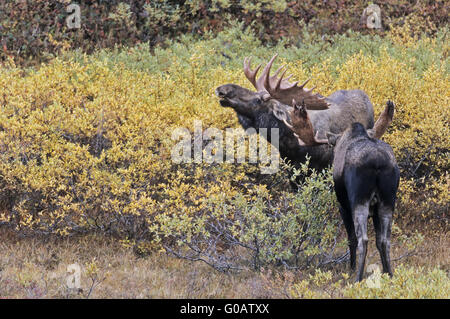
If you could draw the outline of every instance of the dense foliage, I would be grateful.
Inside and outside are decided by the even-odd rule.
[[[189,205],[189,212],[180,214],[180,209],[185,210],[185,207],[174,207],[172,202],[164,208],[164,213],[155,217],[154,225],[150,227],[165,250],[176,256],[191,260],[201,260],[220,270],[252,268],[257,269],[268,264],[280,263],[290,268],[313,265],[318,266],[332,262],[336,246],[345,246],[345,241],[338,241],[338,226],[339,222],[334,213],[336,201],[332,185],[331,173],[327,171],[320,173],[308,172],[308,165],[304,164],[297,174],[311,173],[301,183],[299,192],[279,192],[269,191],[265,185],[258,185],[238,192],[233,196],[233,192],[217,191],[205,193],[206,200],[199,201],[200,205]],[[282,178],[287,179],[284,173],[273,177],[272,183],[284,184]],[[188,189],[184,194],[180,194],[182,198],[190,197]]]
[[[171,161],[171,150],[175,143],[171,136],[176,127],[185,127],[192,133],[194,120],[202,120],[203,129],[213,127],[221,129],[238,126],[234,111],[219,106],[213,92],[218,85],[231,82],[250,87],[241,70],[242,57],[250,55],[264,62],[275,52],[279,52],[281,62],[286,62],[296,79],[303,80],[310,76],[318,91],[325,95],[339,89],[364,89],[371,98],[377,116],[389,98],[398,106],[393,124],[383,138],[393,146],[402,171],[397,221],[408,222],[426,221],[429,226],[435,221],[447,226],[449,197],[449,89],[447,28],[438,30],[434,37],[419,37],[414,25],[406,24],[387,33],[385,38],[357,33],[325,37],[304,28],[301,43],[295,47],[282,40],[274,46],[264,46],[255,34],[241,24],[198,42],[191,36],[183,36],[177,41],[166,41],[167,48],[149,49],[148,44],[126,49],[102,50],[88,56],[81,51],[68,51],[38,68],[28,69],[17,65],[9,58],[0,69],[0,223],[8,225],[23,234],[52,234],[65,235],[95,231],[116,235],[126,245],[133,246],[139,254],[160,248],[181,257],[209,262],[219,269],[247,266],[257,268],[266,263],[281,263],[293,268],[302,263],[324,264],[330,261],[336,243],[338,216],[329,173],[313,174],[296,194],[289,191],[284,169],[275,176],[262,176],[256,164],[177,164]],[[247,250],[250,254],[229,256],[230,247]]]
[[[5,0],[0,2],[0,38],[1,42],[0,57],[4,59],[10,56],[16,57],[22,64],[40,60],[47,60],[63,49],[81,49],[87,53],[99,48],[112,48],[116,45],[126,45],[131,46],[141,43],[148,42],[152,45],[164,42],[167,38],[187,33],[201,36],[211,32],[216,33],[225,29],[234,21],[240,21],[247,27],[251,27],[260,40],[272,42],[287,37],[293,44],[301,40],[301,28],[305,22],[322,34],[330,34],[343,33],[350,30],[383,34],[392,27],[400,26],[413,15],[418,18],[413,22],[431,34],[448,22],[448,1],[412,1],[398,0],[380,1],[383,29],[378,31],[366,30],[360,20],[363,10],[372,2],[368,1],[333,0],[329,1],[265,1],[247,0],[243,1],[221,0],[206,1],[202,0],[175,1],[171,0],[104,0],[86,1],[56,0],[52,1],[38,0]],[[81,11],[81,27],[77,29],[69,29],[66,23],[66,19],[72,11],[67,12],[67,6],[72,3],[79,3]]]

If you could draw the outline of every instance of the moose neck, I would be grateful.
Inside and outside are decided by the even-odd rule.
[[[248,108],[245,114],[240,113],[236,110],[239,122],[244,129],[255,128],[257,132],[261,133],[260,129],[263,128],[267,129],[267,134],[261,135],[274,145],[277,143],[272,143],[271,129],[275,128],[279,129],[279,139],[278,148],[281,157],[290,161],[296,166],[300,163],[305,163],[307,155],[311,157],[310,166],[315,169],[320,170],[326,167],[331,163],[333,154],[332,147],[327,145],[315,146],[300,146],[297,139],[289,128],[273,114],[272,109],[268,107],[266,108]],[[281,103],[275,100],[265,102],[271,105],[274,103]]]

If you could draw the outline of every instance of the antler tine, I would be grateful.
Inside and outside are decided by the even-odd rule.
[[[260,64],[253,70],[251,70],[250,65],[251,61],[251,57],[246,57],[244,60],[244,73],[249,81],[250,81],[257,90],[259,90],[259,88],[257,86],[256,76],[261,66],[261,64]]]
[[[316,87],[317,86],[313,86],[313,87],[309,89],[305,89],[305,91],[304,89],[305,93],[309,93],[313,91]]]
[[[317,131],[314,137],[315,143],[317,145],[324,144],[328,144],[328,138],[322,139],[323,138],[319,138],[319,131]]]
[[[260,79],[264,87],[269,93],[272,97],[270,82],[270,72],[272,65],[278,54],[275,54],[271,59],[266,65],[265,68],[264,68]],[[279,72],[280,69],[276,70]]]
[[[295,82],[290,85],[291,86],[286,87],[286,90],[291,89],[295,87],[296,87],[299,82],[300,81],[295,81]],[[292,76],[291,74],[290,78]]]
[[[268,70],[267,75],[266,73],[264,84],[268,81],[270,89],[275,91],[279,90],[282,79],[287,70],[287,69],[284,70],[280,78],[278,79],[277,80],[278,75],[280,72],[285,66],[286,65],[283,65],[276,70],[273,76],[270,76],[270,67]],[[269,84],[274,82],[272,81],[276,81],[275,84],[275,89],[273,89],[271,84]]]
[[[286,68],[280,76],[276,84],[275,89],[275,90],[279,90],[281,85],[281,83],[285,74],[287,70]]]
[[[279,67],[275,72],[273,76],[270,77],[272,78],[276,78],[281,70],[287,65],[282,65],[284,66]]]
[[[278,54],[275,54],[269,61],[266,65],[263,71],[264,74],[269,74],[270,72],[270,70],[275,59],[277,58]]]
[[[289,129],[293,130],[293,129],[292,125],[287,122],[286,118],[282,118],[282,119],[284,123]]]
[[[298,87],[301,88],[303,89],[303,88],[311,79],[312,78],[308,78],[303,84]]]

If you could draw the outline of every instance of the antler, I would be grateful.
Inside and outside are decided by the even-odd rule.
[[[277,78],[279,73],[285,67],[283,66],[278,69],[273,76],[270,76],[270,69],[277,55],[275,54],[266,66],[263,73],[264,79],[264,87],[271,96],[272,98],[276,99],[285,104],[289,104],[294,99],[298,101],[302,100],[306,106],[307,109],[316,110],[328,109],[329,104],[325,99],[325,97],[320,96],[318,93],[314,94],[312,92],[315,87],[309,89],[304,86],[310,81],[310,79],[306,80],[302,85],[298,86],[298,81],[291,83],[288,81],[293,75],[289,75],[287,78],[283,79],[287,69],[282,72],[279,78]]]
[[[369,135],[374,138],[380,139],[381,137],[385,132],[391,123],[393,118],[395,106],[393,102],[389,100],[388,100],[386,104],[386,106],[383,112],[381,113],[372,130],[368,130]]]
[[[271,66],[272,66],[273,62],[277,56],[277,54],[276,53],[266,65],[263,70],[261,76],[257,79],[256,80],[256,76],[258,72],[262,65],[263,64],[259,64],[254,70],[251,70],[250,65],[251,61],[251,57],[247,58],[244,59],[244,73],[249,81],[253,84],[257,91],[263,91],[267,92],[267,91],[264,84],[265,82],[266,77],[269,75]],[[281,68],[277,71],[278,73],[281,69]]]
[[[299,144],[303,146],[308,145],[310,146],[329,143],[327,139],[322,139],[318,138],[318,132],[314,134],[313,126],[308,115],[304,101],[299,105],[293,98],[292,102],[293,108],[291,111],[288,111],[291,124],[288,122],[285,115],[281,116],[281,118],[287,126],[293,131],[299,142]]]
[[[305,102],[304,101],[299,105],[293,98],[292,102],[293,108],[283,105],[275,104],[273,110],[275,116],[284,122],[286,126],[292,130],[297,138],[300,145],[303,146],[310,146],[330,143],[329,142],[329,138],[325,139],[319,138],[319,131],[314,135],[314,129],[306,110]],[[392,122],[395,106],[392,101],[388,101],[384,110],[380,115],[373,128],[366,131],[370,137],[380,139]]]
[[[261,63],[253,70],[251,70],[250,65],[251,61],[251,57],[249,58],[246,57],[244,60],[244,64],[243,69],[244,67],[244,73],[249,81],[253,84],[257,91],[265,91],[265,89],[263,83],[264,79],[262,75],[257,81],[256,79],[256,75],[261,67]]]
[[[311,79],[306,80],[302,85],[298,86],[298,81],[291,83],[288,81],[293,75],[283,78],[287,70],[286,68],[278,79],[278,75],[285,66],[279,67],[273,76],[270,76],[270,70],[278,54],[275,54],[264,68],[260,77],[256,80],[256,76],[261,67],[260,63],[253,71],[250,67],[251,58],[244,58],[244,73],[249,81],[253,84],[257,91],[261,91],[268,92],[271,97],[287,105],[291,103],[292,99],[300,100],[304,100],[307,109],[317,110],[328,109],[329,103],[317,93],[313,95],[312,91],[315,87],[309,89],[305,87],[306,83]]]

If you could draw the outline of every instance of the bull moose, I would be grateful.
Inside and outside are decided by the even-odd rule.
[[[240,123],[244,129],[251,127],[258,129],[267,128],[269,133],[271,128],[279,128],[279,148],[280,156],[289,160],[294,164],[305,162],[307,155],[311,157],[310,167],[320,170],[330,165],[333,158],[332,146],[325,144],[315,143],[326,138],[323,132],[330,132],[334,134],[340,134],[354,122],[359,122],[366,128],[371,129],[374,124],[374,110],[369,98],[366,93],[360,90],[339,90],[327,97],[312,92],[314,88],[309,89],[305,86],[309,80],[300,85],[296,82],[288,82],[291,76],[285,77],[286,69],[278,76],[284,67],[280,67],[271,77],[270,70],[277,56],[276,54],[265,66],[260,77],[256,77],[261,65],[252,70],[250,66],[250,59],[244,59],[244,73],[255,88],[255,92],[235,84],[226,84],[218,87],[215,91],[220,100],[220,104],[224,107],[232,107],[236,112]],[[300,142],[289,128],[291,124],[286,113],[290,111],[292,99],[303,102],[314,129],[314,133],[311,137],[312,144],[309,140],[304,143]],[[270,134],[266,137],[270,143]]]

